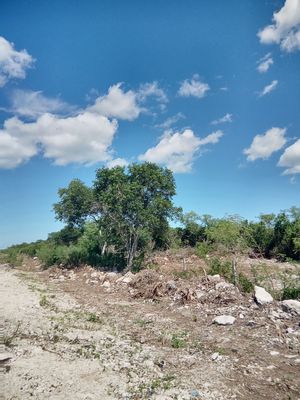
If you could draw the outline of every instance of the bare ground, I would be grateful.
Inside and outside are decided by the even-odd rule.
[[[131,399],[177,400],[200,399],[207,400],[248,399],[300,399],[299,317],[282,311],[279,303],[275,302],[268,306],[258,307],[251,297],[235,293],[234,298],[220,293],[210,286],[204,289],[204,300],[196,301],[189,297],[189,292],[183,288],[181,293],[186,294],[186,301],[180,301],[176,295],[160,296],[161,285],[154,284],[150,287],[158,292],[148,299],[138,296],[148,288],[115,282],[120,276],[97,273],[88,268],[72,271],[51,270],[41,271],[36,263],[36,268],[11,269],[6,266],[0,266],[0,289],[1,318],[4,322],[4,341],[11,358],[2,364],[1,384],[4,399],[98,399]],[[232,326],[219,326],[212,323],[214,317],[222,314],[229,314],[237,318]],[[181,281],[175,281],[176,286],[182,285]]]

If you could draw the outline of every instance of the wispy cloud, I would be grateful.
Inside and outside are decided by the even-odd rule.
[[[36,118],[40,116],[45,113],[64,114],[68,114],[74,112],[76,109],[76,107],[72,106],[58,98],[53,98],[45,96],[41,91],[19,90],[14,90],[11,95],[11,107],[9,111],[17,115],[32,118]]]
[[[271,53],[268,53],[258,61],[258,65],[257,68],[258,72],[263,73],[267,72],[269,70],[270,66],[274,64],[273,58],[271,57]]]
[[[223,135],[223,131],[217,131],[203,138],[197,137],[191,129],[187,129],[182,132],[166,132],[160,139],[159,143],[155,146],[149,149],[143,154],[138,157],[142,161],[147,161],[165,165],[176,173],[183,173],[190,172],[196,155],[200,150],[203,147],[209,144],[216,144]]]
[[[163,122],[154,126],[157,128],[160,128],[166,130],[168,129],[175,124],[180,120],[185,118],[185,115],[182,113],[180,112],[168,118]]]
[[[229,113],[226,114],[222,117],[218,119],[212,121],[211,124],[214,125],[225,123],[228,123],[233,121],[233,115]]]
[[[190,97],[203,98],[210,89],[209,85],[205,82],[201,82],[198,75],[197,74],[193,76],[193,78],[189,80],[187,79],[182,82],[178,91],[178,95],[184,97]]]
[[[276,43],[280,45],[280,47],[283,51],[290,52],[300,50],[300,0],[286,0],[285,3],[281,9],[273,14],[273,24],[267,26],[258,32],[258,36],[260,39],[261,43],[268,44]]]
[[[261,97],[266,95],[272,92],[276,88],[278,84],[278,80],[273,80],[269,85],[265,86],[261,92],[259,93],[259,97]]]
[[[273,127],[261,135],[256,135],[253,140],[249,148],[244,149],[244,153],[247,157],[247,161],[254,161],[258,159],[262,159],[266,160],[275,152],[283,148],[287,141],[285,136],[286,132],[286,128]]]
[[[4,37],[0,36],[0,87],[2,87],[11,79],[24,79],[26,76],[26,70],[32,66],[35,60],[33,58],[25,49],[20,51],[15,50],[14,44],[6,40]]]

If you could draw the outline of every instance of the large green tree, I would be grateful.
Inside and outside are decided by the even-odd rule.
[[[71,225],[79,226],[90,217],[96,221],[104,245],[102,251],[114,251],[122,256],[128,269],[132,268],[137,256],[142,256],[146,248],[157,240],[162,240],[160,233],[165,232],[168,225],[168,220],[174,217],[178,210],[174,207],[172,199],[175,194],[175,183],[172,172],[168,169],[151,163],[144,163],[140,164],[133,164],[128,167],[102,168],[96,171],[96,178],[91,189],[86,187],[83,183],[77,180],[71,182],[68,188],[59,190],[60,201],[53,206],[57,218]]]

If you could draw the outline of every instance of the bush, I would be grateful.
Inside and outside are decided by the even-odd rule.
[[[209,270],[209,274],[213,275],[218,274],[222,276],[227,280],[230,282],[234,282],[233,281],[232,267],[231,262],[227,261],[223,262],[216,258],[212,258],[214,259],[210,260],[209,265],[210,269]]]
[[[243,292],[247,293],[251,293],[253,291],[254,287],[253,283],[242,273],[239,273],[238,276],[238,283],[239,289]]]
[[[212,246],[206,242],[198,242],[196,246],[196,255],[201,258],[206,258],[206,257],[212,250]]]

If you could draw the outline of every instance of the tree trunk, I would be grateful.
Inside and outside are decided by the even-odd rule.
[[[127,265],[126,270],[131,270],[136,253],[137,249],[138,240],[138,236],[137,235],[133,235],[133,238],[130,238],[128,253],[127,261]]]
[[[235,255],[232,260],[232,270],[233,282],[236,287],[237,285],[237,275],[236,264],[236,260]]]

